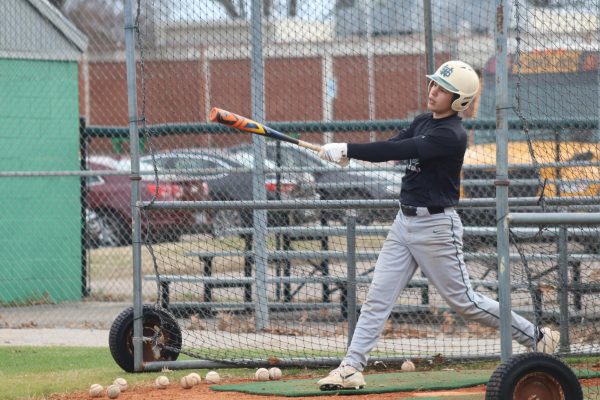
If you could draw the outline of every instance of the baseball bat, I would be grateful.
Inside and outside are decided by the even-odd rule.
[[[318,152],[322,149],[320,146],[294,138],[267,126],[250,119],[222,109],[215,107],[213,107],[210,114],[210,120],[230,127],[260,135],[287,142]]]

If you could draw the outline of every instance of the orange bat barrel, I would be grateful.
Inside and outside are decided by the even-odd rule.
[[[320,146],[297,139],[250,119],[222,109],[216,107],[212,107],[210,115],[210,120],[236,129],[262,135],[267,137],[292,143],[312,150],[318,152],[321,150]]]

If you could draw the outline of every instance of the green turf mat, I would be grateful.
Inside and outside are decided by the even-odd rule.
[[[402,373],[377,373],[365,375],[367,386],[361,390],[323,391],[319,390],[316,384],[319,378],[296,380],[288,380],[219,385],[211,386],[211,389],[219,391],[233,391],[251,394],[268,395],[274,395],[290,397],[325,396],[337,395],[370,394],[410,391],[446,390],[470,387],[487,383],[493,371],[489,370],[466,370],[464,371],[437,371]],[[577,369],[573,370],[579,378],[589,378],[600,377],[600,371]],[[478,400],[484,398],[480,395],[474,395],[470,397],[460,397],[466,400]],[[443,399],[438,397],[422,398],[422,400],[430,400]]]
[[[573,369],[573,371],[578,378],[581,379],[595,378],[600,377],[600,371],[593,370],[579,369]]]
[[[486,384],[493,371],[489,370],[479,370],[477,371],[438,371],[370,374],[364,376],[368,386],[358,391],[354,390],[339,391],[339,395],[364,394],[371,394],[419,390],[423,391],[453,389]],[[321,396],[328,396],[338,393],[334,391],[320,391],[316,384],[319,378],[310,379],[279,381],[257,382],[212,386],[211,389],[221,391],[236,391],[250,394],[273,395],[292,397]]]

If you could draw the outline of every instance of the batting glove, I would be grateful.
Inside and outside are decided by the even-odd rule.
[[[329,161],[337,163],[342,166],[346,166],[349,161],[347,157],[347,143],[330,143],[322,146],[319,154],[320,158]]]

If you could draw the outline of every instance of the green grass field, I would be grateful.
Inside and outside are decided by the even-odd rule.
[[[44,399],[51,394],[81,391],[87,391],[92,383],[100,383],[105,387],[114,381],[115,377],[122,377],[126,379],[130,386],[152,383],[159,373],[153,372],[132,374],[123,372],[115,363],[107,348],[61,347],[0,347],[0,399],[4,400],[23,399]],[[252,377],[256,369],[238,369],[219,370],[222,377]],[[173,380],[189,374],[191,370],[169,371],[169,377]],[[306,371],[290,369],[289,374],[306,374]],[[199,372],[203,377],[207,371],[202,370]]]
[[[152,372],[131,374],[123,372],[113,360],[108,348],[76,347],[0,347],[0,400],[31,399],[47,399],[49,395],[54,394],[82,391],[86,392],[92,383],[99,383],[106,387],[117,377],[124,377],[131,386],[151,384],[160,373]],[[286,368],[285,376],[320,376],[327,373],[329,369],[317,368]],[[218,369],[223,378],[253,378],[255,368]],[[460,363],[459,370],[471,370],[494,369],[497,365],[496,361]],[[563,359],[573,367],[585,368],[598,361],[597,356],[589,359]],[[176,380],[188,374],[191,370],[169,371],[170,380]],[[585,387],[586,399],[597,399],[597,387]],[[450,363],[444,361],[432,369],[438,370],[451,367]],[[209,370],[197,370],[203,377]],[[376,372],[371,367],[366,373]],[[180,359],[189,358],[182,355]]]

